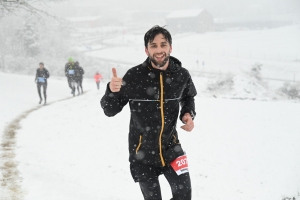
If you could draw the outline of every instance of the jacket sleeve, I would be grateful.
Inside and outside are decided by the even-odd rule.
[[[181,108],[180,116],[179,118],[182,122],[182,118],[185,113],[190,113],[193,119],[196,115],[195,108],[195,103],[194,98],[197,94],[197,92],[192,80],[190,76],[187,82],[185,90],[184,90],[182,98],[180,102]]]
[[[46,69],[45,70],[45,77],[46,79],[50,77],[49,71]]]
[[[69,75],[68,74],[68,65],[66,63],[65,68],[65,76]]]
[[[123,78],[123,84],[119,92],[112,92],[109,87],[109,82],[107,85],[106,91],[100,102],[102,108],[106,116],[110,117],[115,115],[122,111],[123,107],[127,104],[129,100],[129,95],[128,97],[130,87],[129,80],[130,77],[128,71]]]
[[[84,70],[81,66],[81,71],[82,69],[81,74],[82,76],[84,74]]]
[[[36,70],[35,81],[37,81],[38,75],[38,70]]]

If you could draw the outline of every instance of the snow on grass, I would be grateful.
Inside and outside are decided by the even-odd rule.
[[[300,29],[299,25],[266,30],[244,31],[213,32],[202,34],[191,33],[189,34],[173,35],[173,48],[172,55],[182,61],[184,67],[192,71],[196,71],[220,73],[226,73],[230,72],[236,74],[240,74],[242,70],[246,70],[257,62],[263,63],[264,77],[269,78],[279,78],[293,81],[296,74],[296,80],[300,80],[299,62],[300,56]],[[140,63],[145,60],[145,56],[143,40],[143,35],[126,35],[102,41],[108,44],[106,49],[98,51],[88,52],[87,55],[97,57],[116,60],[122,62]]]
[[[188,156],[192,182],[194,199],[272,200],[287,197],[299,198],[298,193],[300,185],[300,137],[299,133],[300,127],[298,121],[300,110],[298,104],[288,101],[257,101],[205,98],[201,92],[196,99],[197,116],[195,120],[195,129],[189,133],[179,129],[179,138]],[[93,82],[86,81],[85,85],[90,91],[83,95],[42,107],[28,116],[20,122],[20,128],[16,133],[15,159],[18,164],[17,168],[22,179],[21,187],[25,194],[24,200],[29,199],[46,199],[68,200],[87,199],[120,200],[143,199],[138,184],[134,183],[130,174],[127,147],[129,119],[129,107],[124,108],[121,114],[110,118],[105,116],[99,104],[100,99],[104,93],[105,83],[101,84],[101,90],[97,91]],[[49,81],[53,93],[57,93],[57,99],[69,96],[66,80],[57,80],[57,85]],[[170,189],[165,179],[160,176],[163,199],[171,199]],[[28,78],[14,75],[6,75],[20,84]],[[26,88],[26,84],[8,85],[10,91]],[[23,101],[34,101],[34,96],[24,95]],[[194,78],[197,88],[203,83],[202,79]],[[6,100],[5,105],[10,106],[10,102]],[[19,111],[20,107],[10,107]],[[66,91],[59,95],[60,90]]]
[[[208,93],[207,86],[213,79],[203,76],[199,78],[194,77],[194,82],[199,93],[196,99],[196,110],[195,129],[190,133],[179,130],[180,139],[184,149],[187,153],[190,167],[194,199],[271,200],[295,197],[300,200],[300,148],[299,101],[284,100],[272,102],[273,94],[264,86],[245,74],[257,60],[262,64],[262,77],[278,78],[291,80],[296,73],[296,81],[299,71],[297,59],[300,51],[299,26],[268,30],[250,31],[238,31],[215,33],[174,35],[173,40],[173,55],[179,58],[192,73],[198,71],[219,73],[220,77],[229,72],[234,75],[232,89],[229,93],[217,94],[217,98],[210,98],[214,93]],[[109,118],[104,115],[99,103],[105,89],[105,83],[101,83],[101,90],[97,91],[94,81],[86,78],[83,84],[86,94],[63,101],[57,101],[71,96],[66,79],[50,77],[48,89],[48,101],[54,103],[40,108],[21,120],[13,142],[13,151],[6,155],[14,164],[17,174],[21,181],[19,191],[25,194],[24,199],[78,200],[85,199],[121,200],[143,199],[139,186],[132,181],[129,168],[127,146],[129,119],[130,115],[128,107],[115,117]],[[33,77],[0,73],[0,116],[1,134],[5,132],[4,127],[12,123],[16,117],[35,107],[39,99]],[[88,55],[137,65],[145,60],[143,36],[133,35],[129,36],[125,35],[115,40],[104,41],[105,44],[112,44],[111,48],[88,53]],[[171,199],[171,193],[167,182],[162,175],[161,180],[163,199]],[[232,96],[241,99],[257,99],[266,101],[232,100]],[[9,195],[3,184],[0,190],[1,194]],[[115,42],[126,46],[124,47],[113,47]],[[6,175],[2,167],[1,180]],[[0,164],[4,167],[4,159],[1,159]],[[122,66],[121,74],[127,70]],[[1,144],[5,146],[3,134]],[[274,83],[270,88],[274,91]]]

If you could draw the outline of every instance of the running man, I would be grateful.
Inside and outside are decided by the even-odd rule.
[[[42,62],[39,63],[39,67],[36,71],[35,81],[37,84],[37,88],[40,99],[39,104],[41,104],[43,99],[42,98],[41,91],[41,87],[43,87],[44,103],[44,105],[46,105],[47,99],[47,79],[48,79],[50,75],[47,69],[45,68],[44,67],[44,63]]]
[[[73,60],[74,59],[70,57],[68,60],[68,61],[65,66],[65,75],[67,78],[68,84],[71,89],[71,95],[72,93],[74,97],[75,95],[75,87],[76,83],[75,76],[75,64]]]
[[[102,80],[103,79],[101,74],[97,71],[95,75],[94,74],[94,78],[97,86],[98,91],[100,88],[100,80]]]
[[[83,94],[83,89],[82,84],[84,71],[82,67],[80,65],[78,61],[76,61],[75,64],[75,77],[77,84],[78,95],[80,95],[80,91],[79,88],[81,88],[81,94]]]
[[[128,70],[123,79],[118,76],[115,68],[112,69],[113,76],[107,86],[105,94],[101,100],[101,105],[106,115],[111,117],[119,113],[128,102],[131,113],[129,131],[129,158],[131,175],[134,181],[138,182],[145,200],[162,200],[161,193],[158,177],[163,174],[169,183],[172,191],[173,200],[191,200],[191,186],[190,175],[188,169],[187,156],[183,150],[177,134],[176,126],[178,117],[183,122],[182,129],[189,132],[193,130],[194,126],[193,120],[196,114],[195,109],[194,97],[197,93],[191,77],[187,69],[183,68],[181,63],[177,58],[170,56],[172,49],[172,38],[170,32],[163,27],[155,26],[145,33],[144,40],[145,51],[148,57],[143,63]]]

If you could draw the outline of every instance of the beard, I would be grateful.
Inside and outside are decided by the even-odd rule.
[[[159,61],[155,60],[154,56],[156,55],[151,56],[151,55],[148,56],[150,60],[155,66],[160,68],[162,67],[168,62],[170,57],[170,53],[166,54],[167,53],[163,53],[163,54],[165,58],[161,61]]]

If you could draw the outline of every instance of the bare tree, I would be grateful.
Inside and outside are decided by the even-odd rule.
[[[0,17],[5,15],[7,13],[12,13],[16,14],[18,10],[25,10],[25,11],[35,15],[35,16],[39,18],[45,16],[46,16],[60,20],[59,19],[59,18],[50,14],[47,12],[35,6],[37,4],[43,4],[45,7],[47,4],[47,2],[57,2],[66,1],[64,0],[19,0],[0,0]]]
[[[41,56],[45,59],[49,59],[50,55],[41,55],[39,50],[44,44],[50,52],[55,52],[51,54],[59,61],[60,54],[56,54],[58,47],[63,46],[65,47],[69,41],[69,37],[57,45],[56,38],[60,39],[59,34],[65,33],[66,26],[66,22],[65,20],[51,14],[48,11],[50,7],[50,2],[55,2],[55,0],[0,0],[0,25],[1,29],[0,34],[0,71],[20,71],[27,73],[23,66],[31,66],[33,62]],[[46,42],[50,40],[56,40],[51,44]],[[61,2],[65,0],[56,0],[56,2]],[[56,30],[59,28],[60,31]]]

